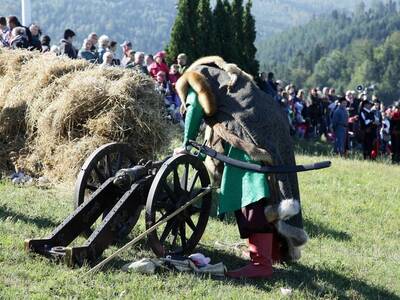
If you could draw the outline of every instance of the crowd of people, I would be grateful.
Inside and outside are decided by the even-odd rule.
[[[324,87],[323,89],[313,88],[307,92],[302,89],[298,89],[293,84],[285,85],[280,80],[274,81],[274,73],[261,73],[258,79],[258,84],[261,89],[273,97],[287,114],[292,134],[300,138],[318,138],[322,136],[333,143],[334,152],[345,157],[348,150],[356,148],[361,145],[364,159],[376,159],[378,155],[386,155],[391,154],[393,163],[400,163],[400,102],[395,102],[387,107],[380,101],[378,96],[371,91],[360,86],[358,92],[349,90],[343,96],[337,95],[334,88]]]
[[[165,51],[159,51],[155,55],[133,50],[133,44],[129,41],[125,41],[120,45],[122,52],[122,59],[117,58],[117,51],[118,43],[106,35],[99,36],[94,32],[90,33],[84,40],[80,49],[76,49],[74,46],[76,35],[74,31],[70,29],[66,29],[61,40],[57,43],[51,45],[51,38],[47,35],[43,35],[40,27],[36,24],[32,24],[28,27],[22,25],[16,16],[11,16],[7,17],[0,17],[0,46],[12,49],[25,49],[39,51],[43,53],[53,53],[56,55],[63,55],[73,59],[83,59],[95,64],[103,66],[112,66],[130,69],[134,69],[153,78],[155,82],[156,91],[164,96],[166,108],[168,112],[168,116],[174,123],[183,123],[179,112],[180,102],[175,90],[175,85],[181,74],[185,71],[187,62],[187,56],[183,53],[179,54],[176,59],[176,63],[168,66],[165,59],[166,55]]]
[[[335,153],[345,156],[348,150],[361,145],[363,153],[365,159],[374,159],[380,154],[391,154],[393,163],[400,163],[400,102],[395,102],[392,106],[385,107],[379,100],[378,96],[367,91],[347,91],[344,96],[336,95],[335,88],[313,88],[306,92],[291,84],[285,86],[282,81],[275,81],[273,73],[262,72],[256,80],[261,90],[274,97],[287,115],[292,134],[301,139],[324,137],[333,143]],[[65,30],[63,37],[58,43],[51,45],[51,38],[47,35],[43,35],[40,27],[36,24],[32,24],[28,27],[22,25],[16,16],[0,17],[0,46],[14,49],[21,48],[67,56],[73,59],[83,59],[102,66],[113,66],[137,70],[154,78],[156,91],[163,95],[169,118],[174,122],[184,124],[179,112],[180,100],[175,90],[175,84],[187,67],[187,56],[183,53],[178,55],[174,64],[168,66],[165,59],[166,55],[165,51],[159,51],[154,55],[134,50],[131,41],[124,41],[120,46],[122,50],[122,59],[117,58],[117,51],[118,43],[105,35],[98,36],[95,32],[90,33],[84,40],[80,49],[76,49],[73,44],[76,36],[75,32],[70,29]]]

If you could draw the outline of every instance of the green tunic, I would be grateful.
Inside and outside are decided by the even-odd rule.
[[[221,214],[226,212],[235,211],[250,204],[258,201],[264,198],[268,198],[270,194],[266,176],[265,174],[248,171],[225,164],[221,182],[221,186],[220,190],[219,199],[218,213]],[[198,100],[197,94],[190,88],[186,101],[187,110],[186,115],[184,135],[184,144],[186,145],[189,139],[195,140],[197,136],[200,127],[204,112]],[[259,163],[251,159],[249,155],[242,150],[227,144],[225,146],[225,153],[228,157],[246,162]]]

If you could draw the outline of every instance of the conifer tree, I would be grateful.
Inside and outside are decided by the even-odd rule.
[[[236,57],[235,61],[239,66],[244,67],[246,63],[244,56],[243,42],[244,38],[243,25],[243,19],[244,13],[243,4],[243,0],[233,0],[231,7],[231,15],[234,43],[230,46],[235,48],[237,57]]]
[[[188,29],[190,33],[191,37],[190,41],[192,46],[192,55],[190,58],[191,61],[193,61],[199,57],[199,56],[203,56],[199,50],[199,46],[197,38],[198,30],[198,14],[199,0],[188,0],[188,10],[187,14],[188,22]]]
[[[187,54],[190,60],[197,56],[197,52],[195,47],[193,43],[193,37],[192,32],[190,26],[190,21],[189,17],[190,7],[189,3],[193,0],[180,0],[178,6],[178,10],[176,19],[171,32],[171,36],[169,44],[166,48],[167,54],[167,61],[170,63],[174,62],[176,58],[179,53],[183,52]]]
[[[197,9],[197,26],[195,36],[197,47],[197,49],[199,56],[204,56],[209,55],[215,53],[213,47],[212,36],[213,30],[212,21],[212,14],[210,6],[210,0],[200,0],[199,5]]]
[[[224,18],[226,18],[226,16],[223,1],[221,0],[217,0],[216,4],[213,11],[212,21],[213,25],[212,30],[212,42],[214,50],[214,54],[224,57],[223,52],[224,36],[223,32],[224,26]]]
[[[243,66],[246,71],[254,75],[257,75],[259,68],[259,63],[256,59],[256,54],[257,50],[254,44],[256,39],[256,35],[255,20],[251,13],[252,5],[252,0],[248,0],[245,9],[243,16],[243,31],[242,29],[243,35],[243,60],[244,58]]]
[[[232,16],[232,8],[229,0],[224,0],[223,3],[224,11],[222,19],[218,20],[220,26],[215,29],[220,30],[223,37],[222,40],[221,56],[227,61],[233,63],[240,64],[239,55],[235,39]]]

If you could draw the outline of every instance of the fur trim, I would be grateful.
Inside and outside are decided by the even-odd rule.
[[[300,204],[298,200],[290,199],[284,199],[286,200],[282,200],[279,204],[271,205],[266,206],[264,211],[267,221],[271,223],[277,220],[286,220],[293,216],[298,214],[300,211]]]
[[[279,219],[282,220],[286,220],[293,216],[298,214],[300,211],[300,204],[298,200],[290,199],[285,199],[280,202],[278,207],[278,211]]]
[[[254,82],[254,78],[249,74],[240,69],[236,64],[228,63],[222,58],[218,56],[206,56],[208,57],[203,57],[194,62],[188,69],[188,72],[192,70],[196,67],[202,65],[209,64],[213,64],[217,66],[218,68],[223,70],[229,74],[230,80],[228,87],[228,90],[235,85],[236,82],[238,78],[238,75],[241,75],[249,80]]]
[[[198,72],[192,71],[186,71],[180,78],[176,84],[176,89],[179,96],[182,101],[181,113],[185,112],[185,104],[189,86],[197,93],[199,102],[203,109],[206,116],[211,116],[216,113],[217,107],[214,95],[206,79],[203,75]]]
[[[307,234],[303,229],[293,226],[292,226],[281,220],[279,220],[276,224],[276,228],[279,233],[288,240],[288,243],[292,243],[294,247],[299,247],[305,245],[309,239]]]
[[[207,57],[202,57],[197,60],[188,67],[187,71],[191,71],[196,67],[201,65],[214,64],[218,67],[218,68],[223,69],[223,66],[227,64],[222,57],[216,56],[205,56]]]
[[[294,244],[290,242],[292,241],[288,241],[288,251],[287,256],[288,254],[288,260],[292,262],[297,261],[301,258],[301,247],[297,247],[293,245]]]
[[[234,147],[238,148],[246,152],[253,160],[263,162],[269,165],[273,165],[272,157],[269,152],[261,148],[256,147],[254,144],[248,143],[240,139],[233,133],[227,131],[225,127],[220,123],[218,123],[213,126],[214,133]]]

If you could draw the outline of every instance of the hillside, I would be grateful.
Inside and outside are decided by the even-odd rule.
[[[163,272],[153,275],[144,275],[122,272],[120,267],[127,262],[153,256],[144,242],[130,249],[110,263],[100,273],[87,276],[88,267],[72,270],[62,264],[50,263],[47,259],[34,255],[27,255],[23,248],[24,238],[45,237],[72,211],[72,194],[70,189],[59,189],[17,188],[4,181],[0,181],[0,299],[19,299],[32,298],[36,299],[59,298],[98,299],[313,299],[400,299],[399,230],[400,224],[399,219],[400,209],[396,197],[399,193],[400,172],[398,167],[375,163],[329,158],[334,162],[330,169],[299,174],[305,227],[311,238],[303,251],[303,257],[298,263],[277,266],[274,278],[270,280],[246,281],[222,279],[177,272]],[[211,257],[213,264],[222,261],[231,269],[245,263],[240,249],[230,246],[240,242],[235,221],[220,222],[217,218],[211,218],[199,246],[195,249]],[[144,220],[140,219],[130,239],[144,231]],[[302,163],[326,159],[322,157],[299,156],[298,160]],[[291,289],[291,297],[282,295],[281,288]],[[103,255],[107,256],[117,248],[113,247]]]
[[[395,2],[391,1],[385,3],[377,2],[370,8],[359,5],[354,14],[335,11],[326,16],[315,18],[305,25],[290,30],[267,40],[259,45],[258,57],[261,63],[262,69],[273,70],[282,78],[295,82],[298,86],[327,85],[333,85],[343,91],[345,88],[354,89],[357,84],[377,84],[383,86],[381,75],[390,63],[397,64],[387,57],[382,62],[381,55],[383,44],[388,37],[400,29],[400,14]],[[364,74],[369,73],[367,77],[356,73],[364,62]],[[375,66],[365,71],[367,60]]]
[[[134,1],[126,0],[107,1],[89,0],[80,2],[60,0],[45,0],[41,1],[32,1],[32,20],[40,24],[46,34],[50,35],[53,39],[53,43],[57,43],[61,36],[64,29],[69,27],[75,30],[80,41],[90,32],[95,31],[101,34],[107,34],[119,42],[128,39],[132,40],[135,48],[150,52],[157,51],[167,44],[172,26],[176,13],[175,6],[178,0],[158,0],[154,1],[138,0]],[[333,1],[301,0],[254,0],[253,12],[256,18],[256,23],[258,34],[258,39],[262,40],[275,33],[283,31],[291,27],[306,23],[314,15],[318,15],[330,11],[334,8],[339,8],[349,10],[354,8],[354,4],[350,4],[344,0]],[[12,0],[0,0],[1,15],[20,14],[20,1]]]

